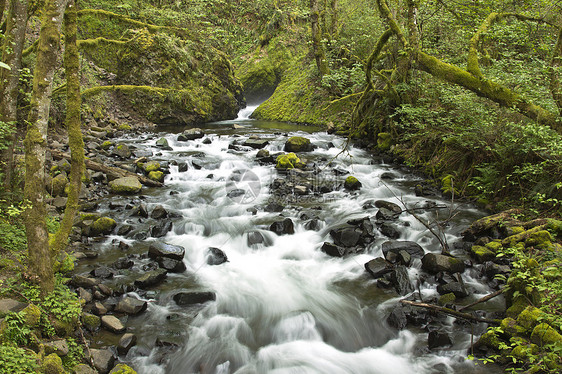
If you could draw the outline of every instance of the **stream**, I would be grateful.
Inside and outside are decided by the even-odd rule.
[[[468,258],[459,244],[460,233],[484,213],[467,204],[459,205],[441,197],[415,196],[414,187],[423,179],[403,166],[387,163],[365,150],[350,145],[342,152],[346,139],[325,133],[318,128],[247,119],[253,108],[248,108],[235,120],[200,125],[206,136],[195,140],[178,141],[177,136],[185,127],[166,127],[166,132],[128,137],[117,140],[143,152],[169,169],[163,188],[144,188],[138,196],[107,196],[100,201],[98,212],[115,219],[120,226],[131,225],[131,231],[122,235],[113,234],[88,244],[100,254],[97,258],[81,260],[75,272],[85,273],[100,266],[110,266],[124,256],[132,261],[132,267],[115,271],[115,275],[104,283],[148,303],[147,310],[136,315],[119,316],[129,331],[137,335],[137,344],[119,359],[128,363],[141,374],[232,373],[331,373],[501,373],[499,368],[474,364],[465,358],[473,340],[485,331],[486,325],[467,323],[448,317],[399,330],[389,325],[387,318],[403,298],[421,293],[423,301],[439,298],[434,277],[422,272],[420,259],[414,259],[406,271],[415,290],[401,296],[393,289],[377,287],[377,281],[365,269],[365,263],[383,255],[382,244],[390,239],[374,224],[373,240],[361,246],[361,250],[342,257],[332,257],[320,250],[325,242],[334,243],[330,231],[368,217],[374,222],[378,209],[371,202],[382,200],[411,208],[428,207],[417,211],[423,220],[445,219],[452,209],[458,212],[445,228],[444,235],[457,257]],[[298,155],[308,164],[305,174],[294,171],[281,176],[274,163],[256,162],[258,150],[242,145],[251,137],[270,140],[264,149],[273,155],[282,151],[287,138],[295,135],[309,138],[315,149]],[[165,281],[155,286],[141,289],[130,286],[140,274],[158,266],[147,254],[151,243],[163,242],[185,248],[185,271],[167,274]],[[412,215],[404,212],[389,224],[397,235],[394,240],[417,242],[426,252],[441,253],[439,241]],[[172,223],[171,230],[161,237],[151,237],[150,228],[158,222],[155,218],[131,216],[131,208],[143,204],[150,213],[157,206],[163,207]],[[470,295],[462,301],[468,303],[491,292],[474,269],[469,268],[462,274]],[[215,300],[186,305],[176,303],[175,294],[193,291],[212,293]],[[428,332],[436,328],[446,331],[453,344],[443,347],[428,349]],[[93,347],[116,345],[120,336],[103,330],[91,338]],[[294,223],[293,233],[278,235],[269,229],[272,224],[287,218]],[[276,193],[272,187],[281,179],[296,178],[292,193]],[[228,258],[227,262],[214,265],[209,262],[209,248],[218,248]],[[362,184],[361,189],[352,192],[343,188],[343,180],[353,174]],[[499,297],[487,303],[487,312],[501,311],[504,302]],[[155,143],[163,136],[171,148],[161,149]],[[281,212],[265,208],[271,204],[285,208]],[[304,180],[305,191],[294,187]]]

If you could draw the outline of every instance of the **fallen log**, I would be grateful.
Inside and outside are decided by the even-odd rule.
[[[400,301],[402,304],[409,305],[419,307],[451,315],[456,317],[461,318],[472,321],[478,322],[482,322],[491,324],[496,325],[500,325],[501,321],[499,320],[491,319],[476,317],[469,313],[464,313],[448,308],[430,304],[415,302],[407,300],[402,300]]]
[[[106,174],[110,179],[115,179],[125,177],[136,177],[144,185],[151,187],[162,187],[163,183],[156,181],[150,179],[142,175],[136,174],[121,168],[104,165],[93,161],[86,158],[85,163],[86,168],[90,170],[102,172]],[[65,159],[70,159],[70,155],[60,151],[55,150],[51,150],[51,154],[55,160]]]
[[[458,309],[459,313],[466,309],[478,304],[481,303],[485,302],[503,293],[504,289],[503,287],[502,289],[498,290],[479,299],[474,302],[464,306]]]

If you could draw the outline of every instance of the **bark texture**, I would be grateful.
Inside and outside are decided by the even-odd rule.
[[[24,142],[25,150],[25,169],[26,169],[24,194],[31,206],[26,212],[25,216],[26,236],[27,236],[30,271],[40,285],[43,295],[54,289],[54,277],[48,239],[48,234],[46,224],[45,183],[45,158],[47,142],[47,133],[53,78],[57,65],[57,60],[60,44],[60,31],[63,19],[63,12],[66,6],[67,0],[45,0],[41,20],[41,25],[33,83],[33,89],[28,120],[27,134]]]

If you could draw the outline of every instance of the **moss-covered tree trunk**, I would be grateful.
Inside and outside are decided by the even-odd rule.
[[[63,19],[63,12],[68,0],[46,0],[43,8],[33,83],[33,89],[28,120],[27,134],[24,142],[25,148],[25,167],[26,171],[24,195],[32,207],[26,210],[25,221],[29,260],[31,274],[40,285],[43,295],[54,288],[54,277],[49,247],[46,222],[45,185],[45,158],[46,154],[48,121],[51,99],[53,77],[57,66],[57,60],[60,44],[60,31]]]
[[[322,31],[319,20],[320,20],[320,15],[319,11],[318,0],[310,0],[311,16],[310,14],[313,52],[317,67],[321,76],[329,74],[329,70],[325,55],[325,52],[322,43]]]
[[[0,22],[3,19],[4,11],[6,3],[6,0],[0,0]]]
[[[559,115],[562,116],[562,51],[562,24],[559,28],[558,38],[553,53],[550,65],[550,88],[552,96],[558,107]]]
[[[28,0],[9,0],[6,22],[6,33],[5,31],[2,52],[2,61],[10,67],[10,70],[6,69],[0,69],[0,120],[11,125],[13,132],[7,140],[9,146],[3,151],[2,158],[5,179],[2,182],[5,191],[10,191],[13,172],[13,158],[17,115],[16,114],[19,76],[21,65],[23,47],[25,39],[25,33],[27,24]],[[5,4],[0,4],[3,10]]]
[[[81,131],[81,101],[79,71],[79,58],[77,42],[77,15],[76,4],[74,0],[70,0],[64,17],[65,25],[65,50],[64,59],[67,94],[67,101],[66,124],[68,135],[71,158],[70,182],[67,202],[64,216],[59,229],[56,233],[51,247],[53,256],[56,256],[59,252],[65,248],[73,225],[74,216],[78,210],[78,204],[81,185],[81,179],[84,168],[84,144]]]

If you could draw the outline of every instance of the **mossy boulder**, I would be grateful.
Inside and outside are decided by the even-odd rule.
[[[155,161],[148,161],[150,162],[142,163],[137,163],[137,166],[146,173],[149,173],[153,171],[159,171],[161,166],[159,162]]]
[[[562,220],[551,219],[547,219],[547,229],[551,231],[554,235],[561,237],[562,237]]]
[[[276,166],[277,169],[281,169],[283,170],[296,168],[297,164],[301,162],[299,158],[294,154],[296,153],[289,153],[287,154],[278,156],[276,160],[277,163]]]
[[[72,272],[74,269],[74,262],[75,260],[74,256],[70,255],[67,253],[63,251],[57,257],[54,262],[53,267],[54,271],[62,274],[66,274]]]
[[[95,331],[99,329],[101,325],[101,319],[100,317],[93,314],[87,313],[83,313],[82,318],[82,322],[86,328],[90,331]]]
[[[518,295],[518,296],[514,298],[511,300],[511,304],[507,310],[506,311],[506,316],[512,318],[517,319],[520,313],[524,310],[529,306],[529,303],[527,299],[522,295]],[[508,300],[508,304],[509,306],[509,302]]]
[[[31,327],[35,327],[39,325],[41,317],[41,311],[38,306],[37,306],[33,304],[30,304],[24,308],[20,313],[24,318],[26,324]]]
[[[138,192],[141,190],[142,186],[137,177],[122,177],[109,182],[109,186],[112,192],[122,194],[133,194]]]
[[[503,247],[500,240],[495,240],[491,242],[490,242],[485,245],[486,248],[495,253],[496,253]]]
[[[136,371],[129,366],[125,364],[118,364],[108,373],[111,374],[137,374]]]
[[[119,144],[113,149],[112,154],[121,158],[126,159],[131,157],[132,153],[128,145],[124,144]]]
[[[148,178],[155,181],[162,182],[164,181],[164,176],[165,176],[163,172],[158,170],[156,171],[150,171],[148,174]]]
[[[130,125],[126,124],[119,124],[118,126],[118,130],[123,131],[131,131],[131,129],[132,129]]]
[[[456,298],[455,294],[451,292],[443,295],[438,299],[438,304],[442,306],[443,306],[454,303],[456,299]]]
[[[391,134],[384,132],[382,132],[377,135],[377,147],[382,151],[386,151],[390,150],[392,143],[392,138]]]
[[[105,141],[100,145],[101,149],[106,150],[110,149],[113,145],[113,142],[108,140]]]
[[[457,258],[440,254],[430,253],[426,253],[422,258],[422,269],[430,273],[435,274],[440,272],[455,273],[462,273],[465,269],[465,265],[463,261]]]
[[[303,137],[297,136],[293,136],[286,141],[284,148],[285,151],[290,152],[307,152],[312,151],[313,147],[309,139]]]
[[[512,350],[510,354],[516,358],[520,360],[527,360],[529,356],[531,356],[536,355],[539,351],[539,347],[535,344],[530,343],[532,344],[523,344],[515,346]]]
[[[562,336],[556,330],[546,323],[539,323],[533,330],[531,336],[531,341],[539,346],[543,346],[553,344],[558,344],[558,345],[562,344]]]
[[[482,334],[474,346],[478,348],[483,347],[484,347],[496,350],[499,350],[501,343],[502,345],[502,340],[498,337],[496,333],[492,331],[488,331],[483,334]]]
[[[473,257],[480,263],[484,263],[484,262],[493,260],[496,256],[496,254],[492,251],[486,247],[482,246],[474,245],[473,247],[472,245],[470,252],[472,257]]]
[[[117,224],[115,220],[111,218],[107,217],[102,217],[93,222],[93,223],[90,227],[90,233],[92,236],[101,235],[105,235],[109,234],[113,231]]]
[[[53,197],[56,196],[64,196],[65,194],[65,189],[69,182],[69,181],[65,174],[63,173],[62,173],[52,178],[50,185],[48,187],[48,191]]]
[[[538,323],[539,325],[540,320],[545,314],[539,309],[533,306],[529,306],[521,312],[517,318],[517,323],[525,330],[530,334],[532,330]]]
[[[542,230],[532,233],[525,241],[525,245],[527,248],[532,247],[545,250],[553,248],[553,240],[552,236],[550,232],[546,230]]]
[[[525,329],[517,324],[517,322],[514,318],[507,317],[502,320],[500,325],[501,329],[506,336],[510,338],[511,337],[523,334]]]
[[[362,187],[362,185],[360,181],[355,177],[353,176],[348,176],[345,180],[344,184],[344,188],[351,191],[358,190]]]
[[[41,367],[41,372],[45,374],[66,374],[65,370],[63,366],[62,360],[59,356],[53,353],[44,358]]]

